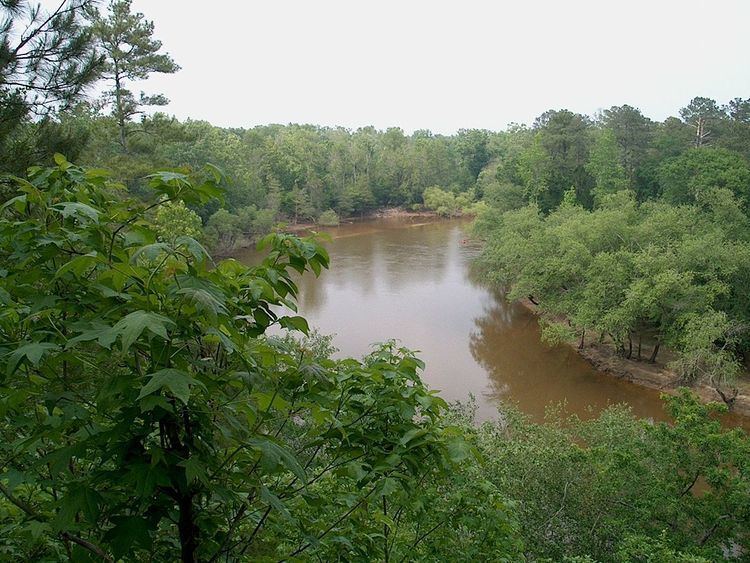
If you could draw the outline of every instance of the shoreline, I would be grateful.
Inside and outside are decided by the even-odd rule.
[[[717,402],[727,405],[729,413],[750,419],[750,383],[741,379],[737,381],[737,394],[731,393],[725,398],[714,387],[704,384],[689,386],[680,383],[679,376],[661,363],[650,363],[646,360],[629,359],[618,355],[612,346],[595,342],[588,342],[580,349],[577,342],[568,341],[564,343],[573,349],[598,371],[611,377],[615,377],[633,384],[661,391],[675,396],[679,387],[687,387],[696,393],[704,403]],[[536,316],[538,316],[537,306],[527,298],[516,301]]]
[[[315,232],[320,232],[326,229],[337,228],[341,226],[354,224],[375,219],[410,219],[417,218],[446,219],[434,211],[427,210],[417,211],[410,211],[400,207],[378,209],[359,216],[351,216],[340,220],[339,224],[327,226],[311,222],[303,222],[291,224],[286,224],[276,230],[283,233],[303,236]],[[217,258],[227,257],[240,250],[253,247],[261,237],[259,236],[244,238],[231,249],[216,254]]]
[[[394,207],[392,208],[384,208],[375,210],[359,216],[352,216],[340,219],[339,224],[325,226],[318,223],[310,222],[291,224],[287,224],[280,230],[285,233],[294,234],[307,231],[316,231],[329,228],[336,228],[343,225],[354,224],[375,219],[406,219],[423,217],[424,218],[442,218],[434,211],[425,210],[421,211],[410,211],[400,207]]]

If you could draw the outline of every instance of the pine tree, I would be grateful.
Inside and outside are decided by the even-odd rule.
[[[180,68],[168,54],[160,53],[162,42],[153,38],[154,26],[153,22],[146,20],[142,13],[131,13],[131,0],[113,0],[108,7],[108,14],[105,18],[98,10],[93,8],[89,10],[89,16],[92,21],[92,28],[99,46],[105,57],[103,78],[112,84],[112,89],[104,93],[104,101],[112,106],[119,130],[119,139],[123,150],[127,150],[127,125],[134,115],[141,113],[141,106],[162,106],[168,104],[168,99],[161,94],[147,95],[143,92],[137,98],[126,86],[127,82],[146,79],[151,73],[176,73]]]
[[[93,0],[79,0],[61,1],[54,10],[48,12],[26,0],[0,0],[0,145],[3,155],[13,153],[7,146],[8,140],[21,124],[28,121],[43,122],[52,115],[80,100],[87,86],[96,80],[103,61],[95,50],[90,31],[81,16]],[[7,158],[2,158],[3,169],[7,168]]]

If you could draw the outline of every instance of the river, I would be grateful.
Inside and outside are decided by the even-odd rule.
[[[500,403],[510,401],[537,420],[542,420],[547,405],[565,402],[567,411],[587,418],[612,403],[628,403],[636,415],[660,420],[665,418],[658,392],[613,378],[595,370],[569,346],[549,346],[541,342],[536,317],[524,307],[508,302],[501,294],[486,287],[472,272],[471,263],[478,250],[466,241],[466,220],[397,219],[376,220],[325,229],[333,239],[325,245],[331,256],[331,267],[318,278],[306,274],[300,281],[300,313],[323,334],[335,334],[334,345],[339,349],[338,356],[360,357],[370,351],[372,343],[394,338],[415,351],[427,363],[423,379],[446,400],[466,400],[471,393],[476,397],[478,420],[496,417]],[[235,257],[246,262],[256,262],[257,254],[252,250],[243,250]]]

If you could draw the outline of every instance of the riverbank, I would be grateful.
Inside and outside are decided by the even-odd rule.
[[[577,341],[568,341],[567,344],[599,371],[625,381],[674,395],[680,387],[685,386],[675,372],[669,369],[667,365],[659,362],[651,363],[646,360],[629,359],[618,354],[612,346],[594,341],[585,343],[582,349]],[[744,377],[737,380],[735,388],[719,390],[714,387],[702,384],[690,387],[705,402],[713,402],[726,403],[731,413],[750,418],[750,382]],[[518,302],[534,314],[538,314],[537,306],[527,298]],[[666,350],[661,354],[668,354]]]
[[[346,225],[352,225],[377,219],[406,220],[420,218],[437,220],[444,218],[434,211],[426,210],[414,211],[405,209],[401,207],[394,207],[375,210],[362,215],[349,217],[340,220],[339,225],[323,225],[312,222],[302,222],[290,224],[284,224],[276,229],[280,232],[302,236]],[[216,257],[227,257],[241,250],[253,247],[262,236],[258,235],[254,237],[243,237],[235,243],[233,248],[215,252]]]
[[[402,219],[425,218],[441,218],[436,212],[427,210],[413,211],[405,209],[401,207],[394,207],[375,210],[362,215],[349,217],[341,219],[339,225],[320,225],[319,223],[307,222],[303,223],[289,224],[280,229],[282,232],[294,234],[306,233],[312,231],[318,231],[328,228],[334,228],[343,225],[359,223],[376,219],[392,219],[397,220]]]

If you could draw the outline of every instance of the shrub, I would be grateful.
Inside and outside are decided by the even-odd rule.
[[[319,224],[323,226],[339,226],[339,218],[335,211],[329,209],[320,214],[318,221]]]

